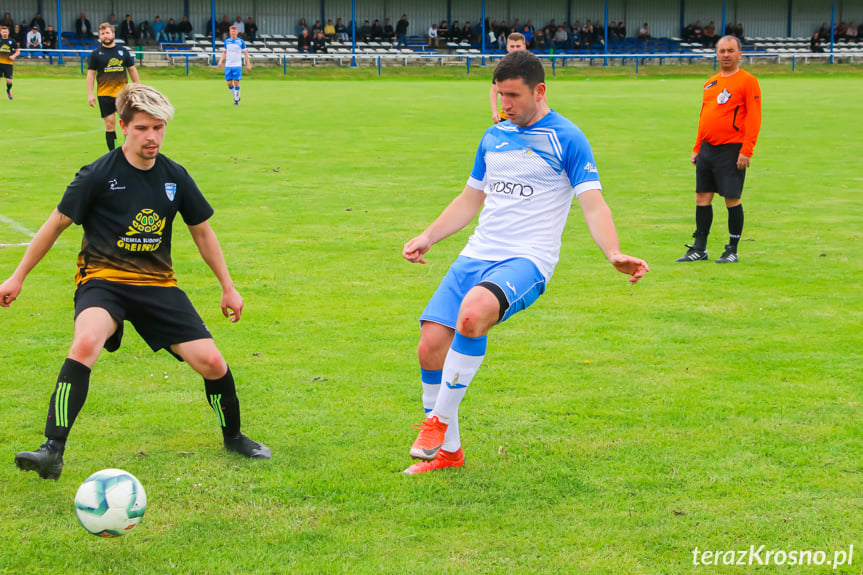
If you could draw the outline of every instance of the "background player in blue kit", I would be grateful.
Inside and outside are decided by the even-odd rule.
[[[238,30],[235,26],[231,26],[229,30],[230,37],[225,40],[223,52],[218,63],[219,68],[224,64],[225,70],[225,79],[229,89],[233,96],[233,105],[238,107],[240,100],[240,83],[242,76],[243,55],[245,55],[246,66],[248,71],[251,71],[251,61],[244,40],[238,37]]]
[[[604,200],[594,158],[588,140],[575,124],[547,107],[544,69],[538,58],[529,51],[519,50],[504,56],[493,75],[508,119],[487,129],[478,149],[473,170],[463,191],[423,233],[404,244],[403,257],[412,262],[425,263],[424,256],[434,244],[467,226],[479,212],[478,226],[421,315],[421,334],[418,346],[426,420],[417,426],[421,430],[409,453],[420,461],[404,471],[413,474],[464,465],[458,426],[458,407],[485,356],[487,334],[490,328],[531,305],[543,293],[559,259],[562,234],[573,197],[578,198],[593,239],[616,270],[629,275],[633,285],[650,270],[645,261],[622,253],[610,210]]]

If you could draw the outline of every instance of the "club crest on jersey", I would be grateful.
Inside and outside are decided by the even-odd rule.
[[[730,99],[731,98],[731,94],[727,89],[723,89],[723,90],[717,97],[717,103],[720,105],[727,103]]]
[[[164,187],[166,195],[169,200],[173,202],[174,198],[175,198],[176,192],[177,187],[175,183],[165,183]]]
[[[523,157],[527,157],[531,156],[534,152],[532,148],[528,146],[526,146],[521,149],[521,153]]]

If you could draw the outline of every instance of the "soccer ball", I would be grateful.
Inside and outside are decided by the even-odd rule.
[[[145,513],[146,505],[146,494],[143,487],[136,477],[125,471],[117,469],[105,469],[92,474],[80,485],[75,497],[75,509],[79,522],[91,534],[103,537],[117,537],[122,536],[137,525]]]

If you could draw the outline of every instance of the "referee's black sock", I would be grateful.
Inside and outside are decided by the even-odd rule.
[[[728,215],[729,245],[733,247],[735,252],[737,251],[737,246],[741,236],[744,222],[744,213],[742,205],[741,203],[736,206],[728,209]]]
[[[65,442],[77,416],[85,403],[89,388],[90,368],[68,357],[61,368],[57,381],[54,393],[51,398],[45,429],[46,438]]]
[[[115,148],[115,144],[117,137],[116,132],[112,131],[106,131],[105,135],[108,148],[109,151],[113,151]]]
[[[240,413],[239,402],[236,392],[234,379],[229,367],[226,374],[217,380],[211,380],[205,379],[205,390],[208,402],[216,413],[224,436],[229,437],[234,437],[240,433]]]
[[[700,205],[696,206],[696,231],[693,235],[695,240],[694,244],[694,248],[705,252],[707,245],[707,239],[711,229],[713,218],[713,214],[712,203],[704,206]]]
[[[7,90],[6,88],[7,93],[11,93],[12,85],[12,83],[7,83]]]

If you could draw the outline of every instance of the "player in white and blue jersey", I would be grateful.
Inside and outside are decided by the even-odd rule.
[[[251,72],[251,60],[244,40],[238,37],[238,30],[234,25],[229,28],[230,37],[225,40],[223,52],[218,63],[219,68],[224,64],[225,70],[225,79],[233,97],[233,105],[238,107],[240,100],[240,82],[242,78],[243,55],[245,55],[246,69]]]
[[[479,212],[478,226],[420,316],[421,332],[418,350],[426,418],[409,454],[419,461],[404,471],[413,474],[464,465],[458,426],[458,409],[467,389],[483,361],[489,329],[534,303],[545,290],[560,256],[561,237],[573,198],[577,196],[593,239],[616,270],[629,275],[633,285],[650,270],[645,261],[622,253],[610,210],[604,200],[595,161],[588,140],[575,124],[546,106],[544,69],[538,58],[529,51],[514,51],[505,56],[495,69],[494,77],[508,120],[490,127],[482,138],[471,174],[463,191],[424,232],[404,245],[403,257],[412,262],[425,263],[424,256],[434,244],[467,226]]]

